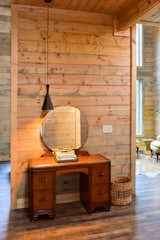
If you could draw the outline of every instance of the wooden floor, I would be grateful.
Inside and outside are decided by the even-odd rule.
[[[9,197],[8,190],[9,186],[8,181],[8,173],[1,174],[2,168],[0,166],[0,240],[4,239],[29,240],[72,240],[128,240],[160,240],[160,176],[158,176],[151,178],[141,175],[137,175],[137,188],[136,197],[130,207],[112,207],[111,212],[97,212],[93,214],[87,214],[80,203],[69,204],[65,204],[57,206],[57,217],[53,220],[45,219],[43,218],[36,222],[30,222],[25,211],[20,210],[9,213]],[[6,238],[4,235],[6,232]]]
[[[5,238],[7,229],[8,229],[9,216],[10,212],[10,176],[10,166],[9,162],[5,162],[7,163],[0,163],[0,240],[6,239]]]

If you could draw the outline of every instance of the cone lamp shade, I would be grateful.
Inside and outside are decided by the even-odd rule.
[[[52,110],[54,109],[51,98],[49,94],[49,90],[48,77],[48,37],[49,33],[48,35],[49,29],[49,6],[46,7],[48,7],[47,10],[48,10],[47,13],[47,27],[46,42],[46,83],[47,81],[46,86],[46,93],[42,107],[42,110],[46,111],[47,110]],[[49,3],[53,0],[44,0],[46,4],[47,3]]]
[[[44,101],[42,108],[42,110],[53,110],[53,106],[49,93],[49,84],[46,84],[46,93]]]

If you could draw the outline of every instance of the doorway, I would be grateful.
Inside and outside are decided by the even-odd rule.
[[[157,38],[160,36],[160,32],[159,28],[152,24],[137,24],[137,71],[136,94],[136,145],[137,149],[136,168],[136,174],[139,175],[140,174],[150,176],[154,176],[160,173],[160,156],[157,161],[157,155],[154,153],[151,157],[151,150],[153,141],[157,140],[157,136],[160,134],[158,109],[159,103],[159,94],[158,65],[158,49],[160,48],[160,44]],[[159,142],[159,149],[160,147],[160,140]]]

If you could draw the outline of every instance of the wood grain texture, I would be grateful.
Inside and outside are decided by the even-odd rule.
[[[11,12],[9,7],[3,5],[4,2],[0,3],[0,124],[0,134],[1,138],[0,139],[0,161],[8,161],[10,158],[10,77],[10,61],[11,57],[10,46],[10,18]]]
[[[75,0],[69,1],[71,0],[62,0],[60,1],[56,0],[49,4],[50,7],[52,7],[60,9],[74,10],[90,12],[99,13],[103,13],[107,14],[107,13],[115,15],[118,11],[120,11],[122,6],[127,4],[127,2],[132,3],[132,0],[127,0],[129,1],[123,0],[119,0],[118,2],[115,0],[107,0],[107,2],[103,0],[98,0],[100,1],[94,0],[89,0],[91,1],[85,0],[80,0],[82,1]],[[15,4],[29,5],[42,7],[46,7],[46,3],[42,2],[44,1],[32,0],[12,0],[11,2]]]
[[[120,36],[122,34],[126,34],[122,32],[135,24],[140,20],[144,18],[145,20],[145,16],[146,14],[149,19],[153,19],[153,22],[156,18],[157,19],[154,15],[158,12],[160,7],[160,3],[159,0],[150,0],[152,1],[144,0],[118,0],[120,1],[112,0],[113,1],[109,0],[106,1],[102,0],[96,1],[98,0],[80,0],[82,1],[77,0],[73,0],[71,1],[67,0],[62,0],[60,1],[56,0],[48,4],[49,8],[54,8],[56,13],[57,9],[66,9],[72,12],[72,16],[75,18],[73,11],[80,13],[80,11],[90,12],[98,14],[107,14],[112,15],[115,20],[114,23],[114,32]],[[11,0],[11,3],[16,4],[32,6],[45,7],[47,7],[47,5],[45,2],[36,0]],[[84,20],[83,15],[81,15],[81,18],[83,22]],[[109,18],[105,21],[108,22]],[[62,16],[66,18],[66,15]]]
[[[55,106],[64,105],[72,105],[79,108],[83,117],[88,122],[88,138],[86,144],[82,147],[87,150],[92,154],[99,153],[111,158],[112,164],[112,175],[123,174],[128,175],[130,171],[130,107],[131,101],[130,96],[131,92],[130,61],[130,36],[113,36],[113,30],[110,21],[104,25],[100,23],[104,16],[99,15],[95,15],[98,21],[93,23],[78,21],[81,15],[75,11],[74,18],[68,15],[66,20],[67,11],[63,10],[58,12],[58,23],[53,10],[50,8],[50,13],[57,25],[56,29],[53,24],[49,32],[49,81],[51,88],[50,94]],[[45,89],[45,78],[44,53],[45,39],[43,38],[45,31],[45,19],[42,24],[42,18],[40,13],[46,14],[46,9],[30,7],[28,12],[28,7],[20,6],[16,6],[14,11],[16,11],[18,17],[16,25],[18,47],[17,56],[18,60],[17,99],[17,136],[18,142],[16,150],[17,157],[13,164],[13,168],[19,170],[14,172],[12,189],[14,189],[13,196],[14,201],[13,208],[17,207],[16,203],[21,199],[26,198],[26,179],[25,175],[29,159],[40,156],[45,150],[39,137],[39,130],[41,123],[41,108],[44,97]],[[102,128],[104,124],[113,125],[113,134],[104,134]],[[74,177],[73,175],[72,188],[74,191]],[[61,193],[66,187],[62,184]],[[92,20],[95,14],[92,14]]]
[[[81,155],[79,151],[78,161],[65,163],[58,164],[53,155],[47,157],[43,157],[38,159],[31,160],[29,164],[29,204],[30,214],[31,220],[36,220],[41,213],[47,214],[51,217],[54,217],[56,213],[56,183],[57,177],[71,173],[80,173],[80,199],[87,211],[91,213],[98,207],[103,207],[108,210],[110,209],[110,161],[104,157],[100,155]],[[45,199],[42,202],[41,199]]]
[[[160,40],[159,42],[160,36],[160,28],[154,28],[154,31],[153,40],[155,48],[154,55],[154,62],[153,60],[154,66],[154,74],[153,72],[155,79],[155,110],[154,108],[155,113],[154,118],[155,116],[155,123],[154,121],[155,127],[155,137],[157,137],[160,133],[160,119],[159,121],[160,113],[159,108],[160,104],[160,100],[159,96],[160,92],[160,56]]]
[[[160,13],[159,15],[160,10],[160,6],[158,6],[155,11],[148,12],[141,20],[144,24],[149,24],[150,22],[150,25],[155,26],[160,26]]]
[[[131,51],[131,72],[130,70],[131,78],[131,82],[132,82],[130,91],[131,91],[130,99],[131,103],[131,107],[130,124],[130,137],[131,135],[130,142],[131,149],[130,174],[132,179],[133,184],[133,188],[135,188],[135,176],[136,172],[135,167],[135,157],[136,145],[135,141],[136,137],[136,81],[137,77],[136,64],[136,25],[134,25],[131,29],[130,27],[131,35],[131,43],[130,41],[131,47],[130,45]]]
[[[155,85],[156,83],[154,75],[154,59],[155,49],[154,36],[155,28],[151,26],[148,26],[144,25],[143,28],[143,66],[137,69],[137,79],[142,79],[143,87],[143,136],[145,137],[149,137],[154,138],[155,136],[155,114]]]
[[[131,205],[123,207],[112,207],[110,212],[102,212],[98,211],[93,214],[87,214],[80,203],[60,204],[57,205],[57,215],[54,220],[46,219],[42,219],[33,223],[29,219],[26,210],[18,210],[9,212],[9,193],[8,174],[3,175],[1,171],[0,172],[1,183],[3,179],[3,188],[0,184],[0,194],[5,195],[5,200],[3,203],[1,198],[0,208],[3,219],[0,223],[0,233],[2,238],[10,240],[24,240],[28,239],[33,240],[37,239],[44,240],[47,238],[58,240],[64,238],[68,240],[72,239],[77,240],[100,240],[127,240],[131,239],[135,240],[140,239],[149,239],[158,240],[160,232],[159,233],[160,213],[159,184],[160,178],[159,176],[150,178],[142,175],[137,175],[136,193],[136,197]],[[6,210],[4,212],[4,205]]]
[[[145,0],[137,0],[129,3],[122,7],[121,11],[119,12],[117,17],[118,19],[118,30],[124,30],[131,26],[135,24],[147,14],[154,13],[159,9],[160,5],[160,4],[159,0],[153,0],[149,1]],[[124,12],[125,9],[126,14],[123,14]]]
[[[10,7],[11,1],[9,0],[0,0],[0,6],[9,7]]]
[[[17,151],[14,149],[17,149],[17,124],[17,66],[18,62],[17,55],[17,30],[16,26],[17,20],[17,12],[16,12],[14,7],[12,6],[12,27],[11,46],[12,44],[11,50],[12,48],[11,59],[11,100],[12,104],[11,109],[11,139],[10,137],[11,143],[11,160],[12,164],[11,167],[12,187],[12,193],[11,198],[12,196],[12,201],[15,205],[15,200],[13,196],[14,196],[16,189],[15,190],[16,180],[16,164],[15,164],[17,160]]]

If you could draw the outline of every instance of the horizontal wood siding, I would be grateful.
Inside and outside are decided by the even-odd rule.
[[[10,160],[10,55],[11,57],[10,48],[10,16],[11,12],[9,7],[5,6],[1,6],[1,3],[0,6],[0,161],[6,161]],[[4,4],[3,1],[2,4]]]
[[[154,27],[150,26],[143,25],[143,65],[140,69],[139,67],[137,73],[137,79],[142,79],[143,83],[143,136],[146,137],[153,138],[155,133],[155,126],[154,122],[155,116],[154,114],[155,110],[155,87],[154,66]]]
[[[159,134],[160,136],[160,27],[156,27],[158,28],[154,28],[154,57],[155,55],[154,62],[154,68],[155,86],[155,125],[155,136],[156,138]]]
[[[88,137],[83,149],[87,150],[91,153],[99,153],[110,158],[112,165],[112,175],[121,174],[129,175],[130,171],[130,84],[130,37],[113,36],[112,24],[109,16],[100,15],[82,12],[83,20],[79,12],[72,14],[68,11],[64,10],[50,10],[51,21],[49,35],[49,82],[51,85],[50,93],[55,106],[64,105],[70,105],[78,107],[87,120],[88,124]],[[45,50],[46,10],[41,8],[20,7],[13,9],[17,12],[18,18],[16,25],[18,33],[18,73],[17,96],[17,157],[14,163],[14,171],[12,177],[12,182],[13,208],[16,208],[18,199],[22,199],[27,197],[27,177],[26,173],[29,159],[40,156],[45,150],[40,138],[41,112],[41,107],[44,99],[45,89]],[[73,173],[68,179],[62,177],[58,185],[58,193],[63,194],[73,192],[78,189],[75,185],[78,180]],[[104,134],[102,130],[104,124],[108,124],[113,126],[113,133],[109,134]]]

